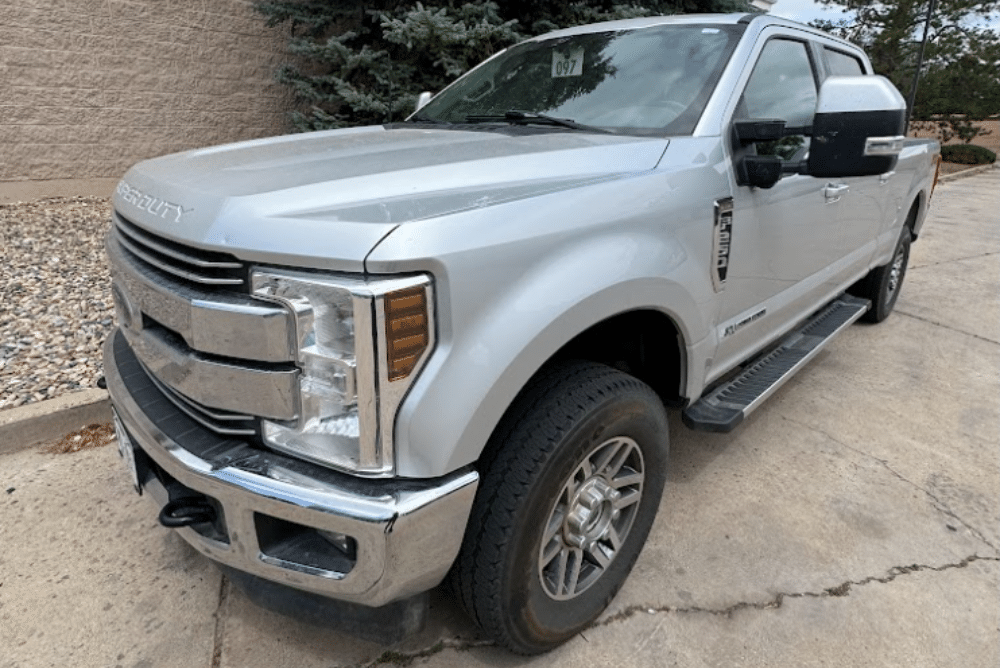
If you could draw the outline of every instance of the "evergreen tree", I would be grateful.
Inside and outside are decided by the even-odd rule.
[[[289,50],[296,60],[277,71],[276,78],[290,87],[301,109],[292,112],[292,124],[300,131],[384,123],[402,119],[413,110],[418,93],[423,90],[438,91],[483,59],[520,40],[559,28],[621,18],[688,12],[749,11],[745,0],[649,0],[631,4],[513,0],[500,0],[481,3],[460,3],[450,0],[433,5],[392,0],[375,1],[363,5],[341,0],[267,0],[255,3],[256,10],[267,18],[268,26],[286,25],[290,33]]]
[[[957,136],[968,142],[983,131],[973,125],[973,121],[985,119],[1000,112],[1000,31],[988,27],[988,21],[1000,12],[1000,0],[938,0],[930,24],[923,70],[911,118],[923,127],[937,127],[942,141]],[[818,26],[855,42],[866,50],[876,72],[888,78],[908,97],[916,68],[929,0],[897,0],[890,2],[866,0],[822,0],[825,4],[842,5],[853,17],[833,22],[825,21],[815,22]]]

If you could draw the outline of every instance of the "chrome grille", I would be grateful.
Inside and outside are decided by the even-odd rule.
[[[239,414],[227,411],[207,407],[184,396],[170,388],[156,378],[143,364],[143,370],[152,382],[168,400],[189,417],[206,428],[218,434],[228,436],[253,436],[257,434],[256,419],[252,416]]]
[[[117,211],[113,213],[114,238],[121,246],[144,265],[169,274],[184,281],[204,286],[241,286],[245,284],[246,267],[243,262],[229,254],[198,249],[165,239],[140,228],[123,217]]]

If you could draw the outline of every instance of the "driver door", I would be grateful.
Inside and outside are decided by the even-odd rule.
[[[709,378],[714,378],[741,362],[784,333],[812,310],[812,303],[821,299],[831,280],[826,271],[837,259],[839,244],[837,220],[843,192],[830,187],[827,180],[789,173],[768,189],[733,185],[731,239],[728,267],[717,324],[718,348]],[[818,77],[807,42],[773,32],[771,37],[764,36],[753,70],[743,89],[730,122],[752,119],[782,119],[789,128],[811,125],[817,103]],[[777,155],[789,163],[804,159],[810,138],[801,135],[748,147],[759,154]]]

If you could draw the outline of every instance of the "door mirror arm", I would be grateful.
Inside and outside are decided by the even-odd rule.
[[[808,166],[808,160],[800,160],[802,161],[790,162],[786,162],[782,164],[782,175],[800,175],[807,176],[809,175]]]
[[[792,136],[812,136],[812,126],[786,126],[785,120],[775,119],[752,119],[734,122],[734,138],[740,149],[740,154],[736,161],[737,184],[766,189],[773,187],[785,174],[805,174],[806,163],[803,161],[791,163],[783,161],[778,156],[760,156],[746,149],[758,142],[769,142]]]
[[[764,141],[775,141],[785,137],[801,135],[812,136],[812,125],[787,127],[785,120],[775,119],[753,119],[744,121],[738,121],[734,123],[734,127],[737,140],[743,145]]]

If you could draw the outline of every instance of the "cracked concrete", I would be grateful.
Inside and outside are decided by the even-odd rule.
[[[226,620],[229,613],[227,604],[231,587],[228,579],[223,574],[220,578],[218,600],[214,615],[214,624],[213,643],[211,657],[211,668],[219,668],[222,658],[223,644],[225,637]]]
[[[438,667],[515,666],[671,666],[694,668],[713,666],[796,666],[840,668],[847,666],[957,666],[994,667],[997,663],[995,615],[976,624],[947,625],[941,621],[951,611],[995,594],[994,584],[980,573],[968,573],[980,563],[965,568],[917,572],[885,584],[874,582],[843,597],[830,596],[786,598],[781,606],[729,615],[638,612],[624,623],[592,627],[582,638],[546,656],[528,659],[506,655],[495,649],[454,650],[446,647],[424,664]]]
[[[902,311],[898,311],[899,316],[916,319],[940,327],[956,332],[965,334],[972,337],[991,343],[1000,343],[1000,341],[996,341],[981,335],[965,331],[957,327],[944,322],[939,322],[932,319],[911,313],[907,313]]]
[[[900,576],[927,571],[942,571],[965,568],[972,563],[980,561],[1000,561],[1000,557],[972,555],[956,563],[937,566],[916,564],[892,567],[885,576],[870,576],[858,581],[846,581],[838,585],[819,591],[791,592],[778,592],[770,600],[758,602],[741,601],[724,608],[653,606],[632,606],[603,618],[593,625],[593,628],[619,623],[630,619],[639,614],[671,613],[676,614],[704,614],[728,617],[745,610],[769,610],[781,608],[786,600],[805,598],[848,597],[853,587],[860,587],[873,583],[888,584]]]
[[[933,492],[907,479],[892,467],[887,460],[881,459],[855,448],[825,432],[786,416],[785,419],[798,424],[807,429],[814,429],[828,438],[835,441],[840,445],[866,457],[870,458],[878,463],[894,476],[905,483],[912,486],[927,495],[938,510],[953,519],[995,551],[999,549],[978,530],[967,523],[953,511]],[[951,530],[957,530],[950,525],[946,525]]]
[[[2,456],[0,509],[0,666],[207,666],[217,668],[269,666],[567,666],[580,664],[626,666],[915,666],[996,667],[1000,662],[1000,498],[1000,304],[1000,228],[995,224],[1000,196],[1000,169],[939,186],[923,236],[913,248],[911,268],[895,314],[881,326],[853,326],[732,435],[689,433],[673,415],[670,480],[656,524],[631,578],[596,625],[551,654],[530,658],[511,655],[481,637],[452,601],[435,591],[427,630],[394,648],[381,647],[270,613],[254,605],[181,541],[157,525],[147,502],[132,495],[113,448],[57,456],[30,450]]]

